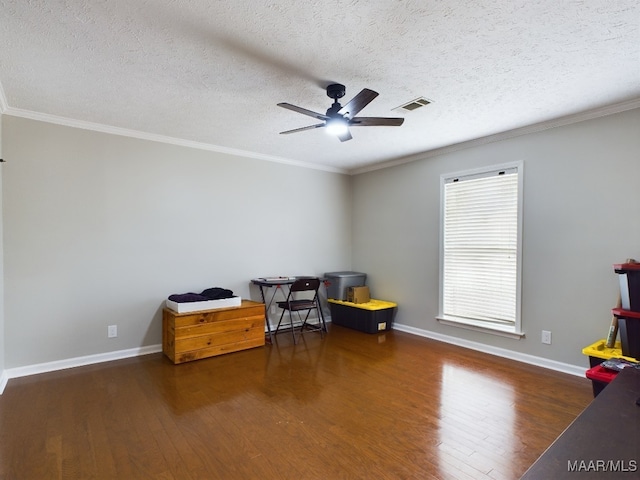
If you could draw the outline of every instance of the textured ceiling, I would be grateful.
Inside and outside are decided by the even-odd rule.
[[[635,0],[466,0],[232,0],[0,0],[0,106],[5,114],[32,117],[162,139],[219,150],[343,171],[350,171],[554,119],[619,104],[634,105],[640,98],[640,3]],[[347,85],[343,104],[365,87],[379,92],[379,96],[361,112],[362,116],[405,116],[402,127],[353,127],[353,140],[342,143],[319,129],[288,135],[278,132],[318,123],[315,119],[275,106],[282,101],[323,113],[332,104],[323,88],[334,81]],[[402,115],[393,109],[422,95],[434,103]]]

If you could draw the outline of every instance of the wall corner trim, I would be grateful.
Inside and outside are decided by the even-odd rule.
[[[162,350],[162,344],[153,345],[86,356],[72,358],[15,368],[5,369],[0,378],[0,393],[1,395],[9,379],[15,378],[77,367],[106,362],[161,352]]]
[[[401,324],[394,324],[393,328],[396,330],[463,347],[515,361],[537,366],[572,375],[584,378],[587,368],[556,361],[548,359],[488,345],[455,337],[413,327]]]

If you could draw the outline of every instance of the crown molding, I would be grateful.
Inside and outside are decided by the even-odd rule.
[[[6,107],[4,114],[54,124],[115,135],[145,140],[203,150],[236,156],[290,165],[299,167],[344,174],[348,173],[345,169],[341,169],[298,161],[282,157],[262,154],[255,152],[225,147],[156,134],[97,123],[73,119],[49,114],[14,108]]]
[[[1,83],[0,84],[0,114],[8,115],[76,128],[180,146],[266,161],[335,173],[355,175],[392,167],[462,150],[509,139],[554,128],[623,112],[629,110],[640,108],[640,98],[631,99],[627,101],[553,119],[479,138],[446,146],[400,158],[350,170],[308,163],[286,158],[188,140],[102,124],[21,109],[12,108],[8,106]]]
[[[392,167],[462,150],[509,139],[558,127],[573,124],[630,110],[640,108],[640,98],[635,98],[627,101],[557,118],[507,131],[427,151],[409,156],[351,170],[347,171],[351,175],[355,175]]]

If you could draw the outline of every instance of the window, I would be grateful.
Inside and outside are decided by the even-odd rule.
[[[441,177],[441,197],[442,209],[440,266],[440,313],[437,319],[443,323],[496,333],[520,338],[520,268],[522,173],[522,164],[518,163]]]

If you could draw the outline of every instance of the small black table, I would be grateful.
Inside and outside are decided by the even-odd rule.
[[[640,370],[633,368],[626,368],[607,386],[521,477],[527,480],[554,479],[632,479],[640,478],[640,406],[635,404],[640,396]]]

